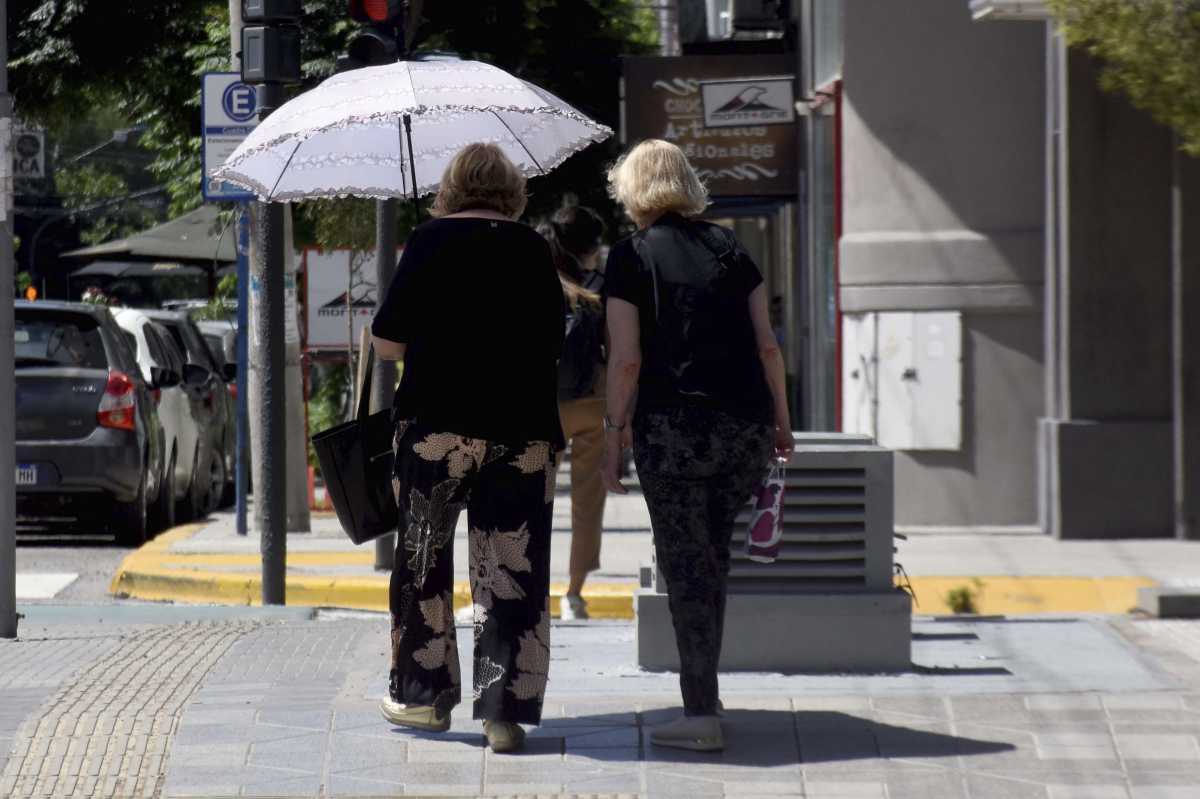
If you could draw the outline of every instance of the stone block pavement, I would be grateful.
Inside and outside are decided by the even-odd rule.
[[[6,737],[0,796],[226,797],[533,796],[782,796],[815,799],[1193,799],[1200,796],[1200,622],[1089,616],[1042,618],[920,619],[914,622],[914,668],[896,675],[799,675],[734,673],[721,676],[728,748],[718,755],[654,748],[647,730],[679,713],[676,676],[635,668],[633,626],[626,622],[554,624],[545,724],[532,730],[527,752],[500,757],[484,749],[480,725],[462,705],[446,734],[413,733],[390,726],[374,707],[386,689],[387,618],[373,614],[191,608],[121,604],[105,607],[31,607],[18,642],[0,642],[0,736]],[[469,627],[459,635],[469,676]]]

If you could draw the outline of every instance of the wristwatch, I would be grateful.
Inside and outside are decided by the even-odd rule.
[[[618,425],[611,419],[609,415],[605,414],[603,419],[604,429],[607,432],[614,431],[619,432],[624,431],[626,424]]]

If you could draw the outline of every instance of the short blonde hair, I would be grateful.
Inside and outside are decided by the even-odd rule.
[[[513,218],[519,217],[527,204],[526,178],[497,145],[488,143],[474,143],[466,146],[453,157],[443,175],[440,187],[430,209],[431,216],[439,217],[471,209],[489,209]]]
[[[679,146],[662,140],[651,139],[639,143],[616,162],[608,172],[609,194],[626,209],[627,213],[636,221],[649,219],[670,211],[690,216],[702,213],[709,204],[708,192]]]

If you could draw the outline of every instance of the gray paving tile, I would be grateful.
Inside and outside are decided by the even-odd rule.
[[[1118,749],[1123,757],[1129,760],[1193,760],[1200,761],[1200,746],[1195,736],[1187,735],[1117,733],[1115,737]]]
[[[330,729],[332,714],[328,708],[317,710],[299,710],[263,709],[258,712],[257,721],[261,724],[284,726],[317,730]],[[385,723],[377,714],[376,718],[378,722]]]
[[[248,742],[225,744],[206,744],[190,745],[175,743],[171,750],[171,768],[206,767],[225,767],[240,768],[245,765],[250,746]]]
[[[1130,799],[1130,794],[1126,787],[1120,784],[1108,785],[1089,784],[1085,785],[1062,785],[1052,784],[1046,786],[1049,799]]]
[[[366,768],[372,768],[378,766],[399,765],[408,761],[408,746],[401,742],[368,738],[348,739],[344,737],[334,737],[331,742],[327,767],[329,773],[347,773]]]
[[[971,799],[1049,799],[1045,786],[1025,779],[1009,778],[988,775],[968,774],[966,778],[966,787]]]
[[[1157,785],[1135,786],[1131,789],[1131,799],[1194,799],[1200,795],[1200,781],[1195,781],[1188,785]]]
[[[368,780],[349,775],[337,774],[331,774],[328,779],[327,790],[330,796],[362,797],[393,796],[402,794],[404,788],[403,783],[383,780]]]
[[[319,772],[328,745],[327,736],[323,733],[294,735],[280,740],[259,741],[252,744],[248,761],[250,765],[271,767],[282,766],[305,771]]]
[[[862,781],[832,782],[811,780],[804,783],[806,799],[886,799],[886,782]]]

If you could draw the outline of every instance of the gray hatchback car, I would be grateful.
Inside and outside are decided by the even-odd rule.
[[[161,522],[172,499],[164,481],[163,434],[155,408],[155,388],[178,384],[182,376],[160,369],[154,376],[157,386],[145,382],[123,333],[106,307],[88,304],[16,301],[15,310],[16,459],[17,521],[21,527],[109,529],[123,545],[138,546]]]

